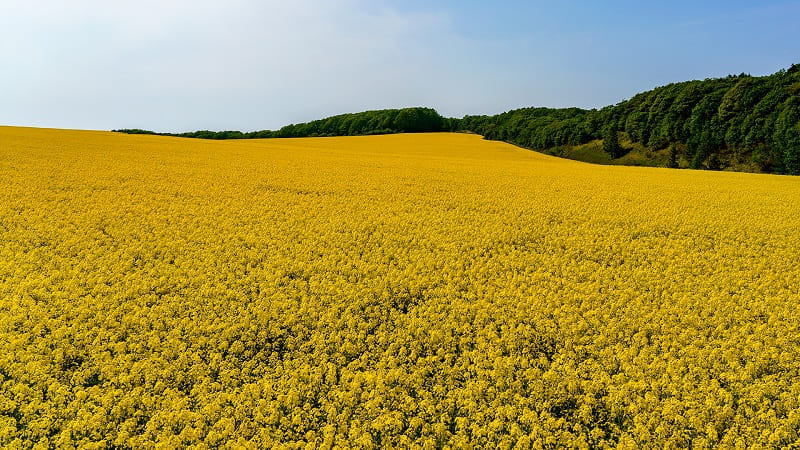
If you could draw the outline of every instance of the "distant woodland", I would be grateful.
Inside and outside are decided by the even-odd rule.
[[[560,108],[523,108],[495,115],[466,116],[460,119],[444,118],[431,108],[412,108],[381,110],[339,115],[306,123],[289,125],[275,131],[268,130],[245,133],[237,131],[203,131],[175,134],[132,129],[115,131],[212,139],[268,138],[359,135],[411,132],[459,131],[479,133],[487,139],[505,141],[522,147],[560,156],[597,163],[646,165],[700,169],[752,171],[800,175],[800,65],[796,64],[769,76],[756,77],[745,74],[669,84],[637,95],[628,100],[600,109]]]
[[[115,131],[133,134],[152,134],[181,137],[209,139],[242,139],[265,138],[318,137],[346,136],[420,132],[438,132],[450,129],[448,122],[432,108],[413,107],[411,108],[378,110],[338,115],[305,123],[287,125],[275,131],[267,130],[249,132],[233,131],[212,131],[204,130],[181,133],[156,133],[151,131],[138,129],[124,129]]]

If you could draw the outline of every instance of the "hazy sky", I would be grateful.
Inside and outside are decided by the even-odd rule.
[[[338,113],[394,107],[431,106],[444,115],[491,114],[522,106],[562,106],[603,107],[664,83],[739,73],[768,74],[800,61],[800,1],[683,1],[661,2],[625,1],[551,1],[251,0],[0,0],[0,124],[94,129],[145,128],[160,131],[273,129]]]

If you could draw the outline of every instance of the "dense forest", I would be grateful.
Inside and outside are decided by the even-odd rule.
[[[244,133],[236,131],[211,132],[203,131],[168,135],[216,139],[358,135],[404,132],[459,131],[479,133],[488,139],[505,141],[523,147],[570,158],[612,164],[637,164],[717,170],[728,169],[800,175],[800,65],[796,65],[768,76],[756,77],[744,74],[671,84],[638,94],[628,100],[601,109],[559,108],[523,108],[495,115],[466,116],[461,119],[444,118],[431,108],[413,108],[373,111],[335,116],[302,124],[289,125],[278,130]],[[157,134],[142,130],[117,130],[123,132]]]
[[[467,130],[484,135],[487,139],[502,140],[524,147],[555,154],[602,139],[603,145],[594,146],[595,151],[604,151],[612,159],[622,158],[630,149],[639,149],[651,159],[660,160],[666,166],[714,169],[750,169],[777,173],[800,174],[800,65],[794,65],[788,70],[782,70],[770,76],[756,77],[745,75],[670,84],[639,94],[628,100],[599,110],[534,108],[519,109],[492,116],[467,116],[457,122],[456,130]],[[628,145],[614,145],[612,141],[620,138]]]

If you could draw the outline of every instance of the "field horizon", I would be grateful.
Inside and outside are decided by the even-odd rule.
[[[743,73],[724,77],[676,82],[657,87],[599,109],[532,107],[514,109],[494,115],[466,115],[461,118],[443,117],[433,108],[425,107],[373,110],[336,115],[304,123],[286,125],[277,130],[262,130],[249,132],[200,130],[191,132],[161,133],[140,129],[124,129],[112,130],[130,134],[151,134],[215,140],[269,138],[367,135],[418,132],[456,131],[480,134],[486,139],[506,142],[543,153],[597,164],[681,168],[800,175],[800,64],[794,64],[771,75],[756,77]]]

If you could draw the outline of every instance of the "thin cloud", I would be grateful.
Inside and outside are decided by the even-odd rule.
[[[36,124],[60,126],[150,126],[156,128],[214,127],[261,128],[281,126],[288,120],[312,119],[322,113],[334,113],[336,108],[380,107],[380,103],[424,102],[424,96],[414,96],[414,89],[425,90],[424,77],[444,71],[444,67],[430,67],[435,61],[430,51],[416,51],[444,27],[443,17],[429,14],[403,14],[388,8],[365,9],[360,1],[336,1],[257,2],[241,0],[232,2],[157,2],[118,3],[90,1],[72,2],[69,8],[48,2],[13,2],[9,10],[18,26],[7,29],[18,37],[15,47],[3,49],[4,60],[19,68],[17,72],[2,75],[4,85],[16,87],[9,101],[16,111]],[[14,122],[15,115],[2,110],[2,121]]]

